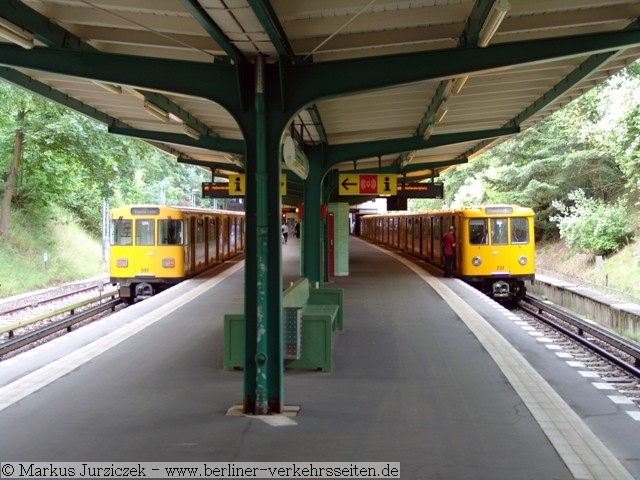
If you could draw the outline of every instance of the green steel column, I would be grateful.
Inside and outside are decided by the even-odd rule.
[[[280,193],[280,169],[277,146],[280,139],[268,129],[266,102],[264,57],[256,57],[256,82],[255,101],[256,123],[255,134],[255,142],[247,142],[251,150],[248,155],[246,168],[247,180],[247,216],[254,216],[247,219],[247,237],[251,238],[251,227],[255,227],[255,243],[247,243],[247,260],[245,278],[245,316],[246,324],[245,347],[244,398],[244,412],[254,414],[281,413],[283,402],[283,364],[281,322],[281,293],[282,279],[281,250],[279,224],[281,206]]]
[[[302,249],[304,256],[302,263],[303,272],[303,276],[308,278],[312,284],[318,282],[322,285],[321,265],[322,239],[323,233],[321,216],[322,190],[322,184],[324,173],[322,154],[318,151],[308,152],[309,162],[309,174],[304,184],[304,218],[302,226],[304,231],[302,237],[303,244]]]

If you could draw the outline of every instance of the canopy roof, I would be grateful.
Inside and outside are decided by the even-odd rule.
[[[640,56],[639,5],[638,1],[576,0],[410,0],[11,0],[0,4],[0,60],[0,77],[79,111],[108,125],[112,132],[142,138],[186,162],[210,167],[221,174],[242,171],[244,146],[242,132],[228,97],[235,96],[228,84],[247,82],[242,69],[260,55],[277,71],[287,107],[296,109],[291,130],[302,145],[352,146],[357,153],[332,167],[341,170],[395,169],[409,179],[433,178],[446,168],[468,161],[484,150],[543,119]],[[200,90],[180,89],[183,84],[201,84]],[[197,93],[216,87],[219,97]],[[392,149],[388,142],[368,142],[398,140]]]

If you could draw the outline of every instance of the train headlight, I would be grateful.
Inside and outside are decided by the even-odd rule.
[[[127,268],[128,266],[128,259],[126,258],[118,258],[116,261],[116,266],[119,268]]]
[[[528,260],[526,256],[522,255],[523,256],[520,256],[518,260],[519,264],[523,266],[527,264],[528,262]]]
[[[171,258],[164,258],[162,261],[162,266],[165,268],[174,268],[175,266],[175,259]]]
[[[473,257],[472,262],[473,265],[476,266],[476,267],[481,265],[482,261],[480,257],[476,256],[477,257]]]

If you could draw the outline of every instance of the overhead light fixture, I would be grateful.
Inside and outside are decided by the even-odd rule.
[[[429,124],[426,128],[423,134],[423,140],[428,140],[431,136],[433,132],[434,128],[433,124]]]
[[[200,137],[200,133],[196,130],[190,126],[184,123],[183,128],[183,132],[188,136],[198,141]]]
[[[451,91],[454,94],[459,94],[462,89],[467,81],[469,77],[468,75],[463,75],[463,76],[455,78],[452,84]]]
[[[436,112],[435,117],[435,121],[437,122],[441,122],[447,113],[448,111],[448,104],[446,99],[445,98],[440,104]]]
[[[224,154],[224,158],[229,162],[241,168],[244,168],[244,163],[237,155],[226,153],[228,154]]]
[[[124,90],[125,91],[140,100],[145,101],[145,96],[141,93],[133,88],[129,87],[125,87]]]
[[[0,37],[10,41],[26,49],[32,49],[34,46],[34,37],[32,33],[28,31],[8,20],[0,16]]]
[[[148,101],[144,101],[144,106],[145,110],[151,115],[160,120],[164,122],[169,122],[169,116],[168,112]]]
[[[94,81],[93,83],[98,86],[110,92],[111,93],[117,94],[121,94],[122,92],[122,87],[113,84],[100,82],[101,81]]]
[[[414,156],[415,158],[416,151],[410,151],[412,152],[407,152],[405,155],[405,157],[401,163],[400,164],[400,168],[403,168],[413,161]]]
[[[488,46],[506,15],[509,10],[510,10],[511,6],[508,0],[496,0],[493,5],[480,31],[477,45],[484,48],[484,47]]]

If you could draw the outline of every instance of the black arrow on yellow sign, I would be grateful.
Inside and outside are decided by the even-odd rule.
[[[345,190],[349,190],[349,186],[355,186],[359,184],[356,182],[348,182],[349,178],[347,178],[349,177],[345,178],[341,184],[342,186]]]

